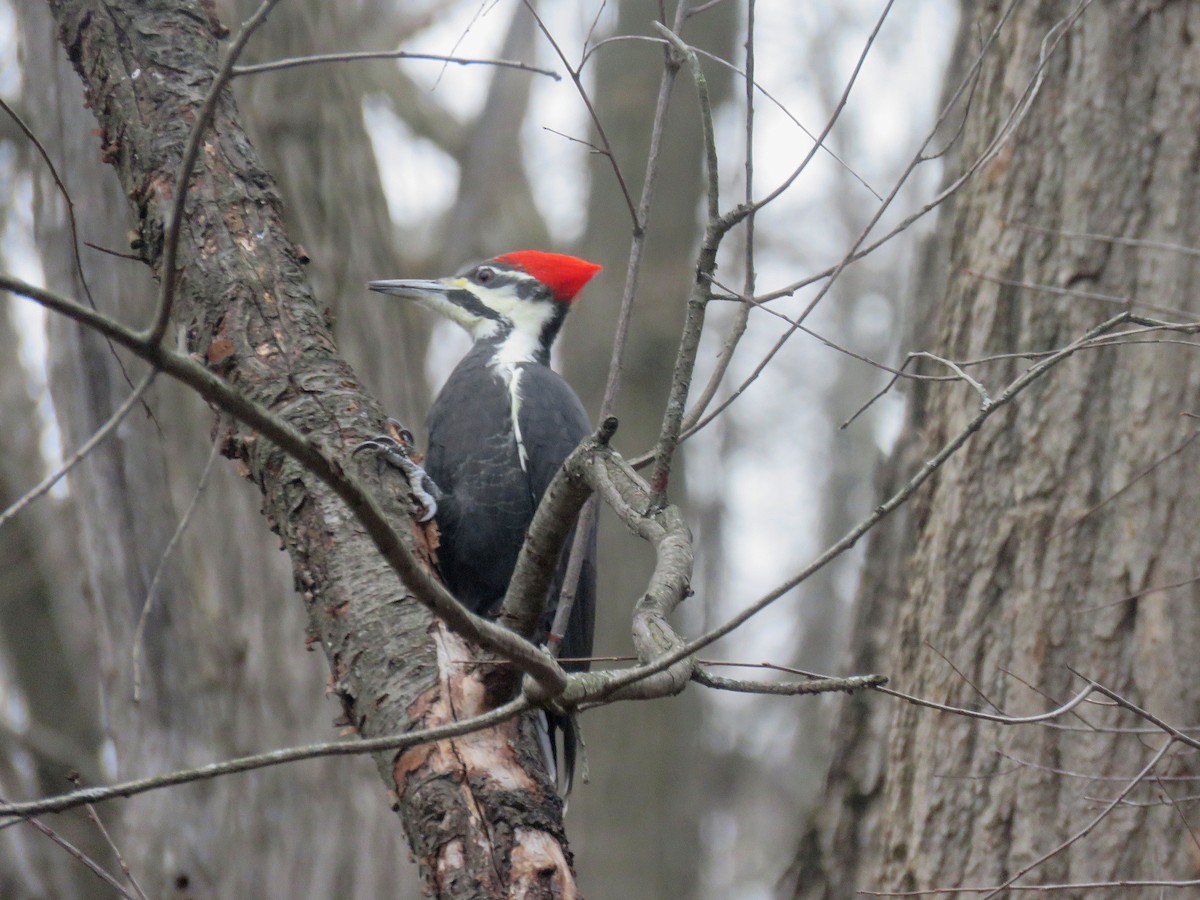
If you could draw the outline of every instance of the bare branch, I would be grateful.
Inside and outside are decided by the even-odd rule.
[[[1097,503],[1062,527],[1048,536],[1047,540],[1053,540],[1074,529],[1091,516],[1120,496],[1157,470],[1160,466],[1184,452],[1200,435],[1200,430],[1195,431],[1175,448],[1161,456],[1148,466],[1128,480],[1121,487],[1110,493]]]
[[[1003,883],[991,889],[982,900],[998,896],[1024,876],[1086,836],[1139,784],[1151,773],[1174,744],[1175,740],[1168,740],[1154,755],[1142,770],[1126,784],[1125,788],[1090,821],[1061,843],[1020,869]],[[1092,686],[1103,693],[1106,692],[1092,681]]]
[[[1072,892],[1108,889],[1125,891],[1130,888],[1152,887],[1169,888],[1179,888],[1200,886],[1200,879],[1184,880],[1152,879],[1148,880],[1130,879],[1112,880],[1114,881],[1052,883],[1032,885],[1009,885],[1004,889],[1011,892],[1021,891],[1026,892],[1049,893]],[[977,894],[992,891],[992,887],[961,887],[957,888],[935,888],[923,890],[901,891],[860,890],[856,893],[866,896],[899,898],[963,894]]]
[[[87,817],[93,822],[116,859],[119,866],[137,897],[141,900],[147,900],[146,896],[108,830],[103,823],[92,804],[86,804]],[[67,777],[78,789],[80,782],[78,772],[73,772]]]
[[[1076,232],[1058,229],[1051,229],[1019,222],[1008,222],[1004,224],[1034,233],[1060,237],[1073,240],[1083,240],[1107,243],[1115,245],[1157,250],[1182,254],[1188,256],[1200,256],[1200,248],[1174,243],[1086,232]]]
[[[957,376],[955,380],[962,380],[972,387],[980,397],[981,408],[985,409],[989,407],[992,402],[987,391],[981,383],[969,375],[955,362],[925,351],[919,351],[910,355],[915,358],[924,358],[940,363],[953,371]]]
[[[499,623],[528,639],[532,637],[556,571],[555,561],[559,559],[566,539],[584,503],[591,494],[588,482],[579,476],[584,460],[589,459],[598,447],[606,447],[616,429],[616,420],[610,417],[603,422],[595,434],[581,443],[568,458],[548,486],[530,524],[526,538],[523,543],[498,616]]]
[[[1045,713],[1019,717],[990,713],[942,704],[886,687],[876,687],[879,692],[905,701],[913,705],[1004,725],[1019,725],[1049,722],[1075,710],[1081,704],[1090,698],[1095,691],[1090,685],[1067,702]]]
[[[550,77],[561,82],[561,75],[554,70],[542,68],[519,61],[458,57],[396,50],[392,51],[369,51],[319,54],[288,58],[258,64],[234,67],[231,74],[233,78],[320,64],[381,59],[396,59],[429,60],[464,66],[481,65],[513,69]]]
[[[0,515],[0,529],[31,503],[46,493],[97,446],[108,437],[141,399],[145,392],[153,382],[157,374],[157,370],[151,370],[134,388],[132,392],[97,431],[74,453],[61,464],[58,469],[3,511]]]
[[[644,593],[635,606],[632,637],[642,665],[624,670],[570,674],[568,687],[555,703],[565,709],[625,699],[646,699],[678,693],[686,686],[695,665],[691,657],[677,657],[667,664],[658,664],[666,655],[673,655],[683,643],[666,619],[689,593],[693,559],[690,532],[680,511],[671,505],[653,507],[649,488],[614,450],[594,439],[570,455],[552,483],[535,517],[522,557],[532,557],[531,543],[540,546],[550,529],[558,529],[556,547],[561,547],[570,506],[579,503],[579,483],[586,483],[608,504],[632,532],[655,545],[656,566]],[[525,587],[510,588],[505,609],[519,591],[528,589],[530,559],[517,565]],[[541,703],[548,699],[535,687],[527,685],[524,692],[535,702]],[[603,423],[601,433],[616,426],[611,418]]]
[[[323,743],[272,751],[102,787],[85,788],[62,795],[25,802],[0,803],[0,818],[19,819],[45,812],[58,812],[119,797],[128,797],[154,790],[317,757],[355,755],[402,749],[455,737],[498,724],[529,709],[529,702],[519,697],[484,714],[433,728],[377,738]]]
[[[850,93],[882,27],[889,16],[895,0],[888,0],[861,50],[851,74],[847,80],[844,90],[820,135],[815,140],[814,146],[791,174],[772,191],[760,200],[734,211],[728,215],[725,227],[729,229],[752,210],[761,209],[772,202],[788,190],[798,177],[802,174],[837,122],[849,98]]]
[[[737,347],[748,326],[750,305],[742,302],[735,310],[733,320],[718,352],[712,371],[706,384],[681,421],[681,431],[686,431],[695,425],[714,398],[727,371]],[[743,203],[749,208],[753,202],[754,181],[755,61],[755,0],[747,0],[745,91],[744,145],[744,184]],[[756,283],[755,258],[755,234],[756,212],[752,209],[745,218],[743,261],[744,269],[743,292],[747,297],[754,295]]]
[[[857,172],[843,159],[826,145],[806,126],[795,115],[789,108],[750,75],[730,61],[702,48],[693,46],[693,52],[729,70],[748,81],[749,86],[762,95],[799,128],[816,145],[814,149],[825,154],[833,160],[878,200],[883,200],[882,196]],[[608,44],[622,42],[644,42],[668,47],[669,42],[663,39],[642,35],[625,34],[613,36],[600,41],[589,47],[580,68],[595,51]]]
[[[76,273],[85,296],[92,309],[98,309],[83,268],[74,202],[66,186],[44,146],[32,130],[11,106],[0,96],[0,107],[14,122],[35,148],[42,159],[66,205],[68,223],[72,244],[72,257]],[[115,349],[109,341],[108,347],[126,383],[133,389],[134,384],[126,369],[124,361],[116,354]],[[147,415],[158,425],[157,420],[149,407],[144,405]],[[95,246],[83,240],[87,246]],[[4,520],[0,517],[0,527]]]
[[[1119,706],[1135,714],[1172,737],[1174,741],[1184,744],[1196,750],[1200,750],[1200,740],[1160,718],[1092,679],[1088,679],[1097,692],[1107,697]],[[1087,678],[1072,669],[1072,672],[1082,678]]]
[[[644,219],[639,218],[639,213],[635,209],[632,198],[609,140],[593,104],[582,82],[581,69],[571,66],[565,54],[537,12],[531,0],[523,0],[526,9],[533,17],[544,35],[567,70],[570,77],[587,109],[602,144],[604,155],[608,158],[616,179],[624,197],[633,222],[635,233],[643,227]]]
[[[704,242],[699,253],[694,280],[688,301],[685,322],[678,347],[667,404],[654,454],[655,466],[651,480],[652,504],[658,506],[665,503],[674,454],[679,442],[682,424],[711,291],[709,281],[716,268],[716,254],[721,240],[726,231],[722,230],[719,203],[719,173],[710,101],[706,81],[696,55],[681,38],[660,23],[654,25],[671,43],[673,48],[687,60],[697,90],[704,142],[707,191],[708,220]]]
[[[657,95],[643,185],[637,208],[633,215],[633,234],[614,337],[614,344],[601,405],[600,419],[604,420],[613,414],[620,385],[626,345],[638,288],[646,238],[646,225],[657,185],[662,144],[671,92],[680,64],[669,51],[664,53],[664,66]],[[674,29],[682,28],[685,4],[677,5]]]
[[[806,305],[796,322],[803,322],[828,293],[845,267],[862,258],[910,226],[955,193],[1006,145],[1040,89],[1045,66],[1071,27],[1092,0],[1081,0],[1073,11],[1053,26],[1043,40],[1040,61],[1028,84],[988,146],[960,176],[928,203],[875,242],[864,246],[867,238],[918,165],[933,158],[925,152],[960,97],[975,80],[988,49],[1015,9],[1016,2],[1008,6],[981,49],[974,63],[945,107],[919,149],[846,255],[835,265],[820,273],[758,298],[755,302],[763,302],[792,294],[807,284],[825,280],[816,297]],[[685,439],[707,425],[733,403],[757,378],[797,329],[793,326],[781,335],[739,387],[715,409],[685,432],[680,439]],[[746,211],[740,207],[725,216],[731,224]]]
[[[594,495],[586,500],[579,514],[567,566],[547,641],[547,649],[554,657],[558,657],[561,643],[565,634],[576,599],[589,539],[597,524],[599,513],[598,501]]]
[[[158,595],[157,589],[168,562],[191,521],[201,497],[204,493],[213,464],[218,454],[220,439],[215,439],[212,444],[208,458],[198,480],[188,506],[159,557],[159,561],[146,593],[132,639],[131,658],[133,673],[133,702],[140,702],[142,683],[141,650],[145,629]]]
[[[985,281],[1003,286],[1019,288],[1063,297],[1097,301],[1120,307],[1139,307],[1147,311],[1163,315],[1188,316],[1189,312],[1185,310],[1142,303],[1134,298],[1042,284],[997,276],[967,268],[963,274]]]
[[[882,675],[853,676],[842,678],[826,678],[795,682],[766,682],[727,678],[715,675],[698,666],[692,676],[692,680],[704,686],[716,689],[742,693],[794,696],[836,692],[852,692],[868,688],[876,688],[886,683],[888,679]]]
[[[138,900],[112,875],[93,859],[64,838],[55,831],[37,819],[29,818],[29,824],[65,851],[127,900]],[[21,820],[14,820],[1,827],[11,824]],[[0,804],[5,802],[0,798]]]

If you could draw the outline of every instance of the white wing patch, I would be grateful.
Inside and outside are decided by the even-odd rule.
[[[514,365],[511,369],[511,374],[508,380],[508,384],[510,403],[510,412],[513,432],[517,448],[519,461],[522,471],[528,475],[528,454],[524,443],[519,420],[519,413],[521,404],[520,389],[519,384],[522,371],[522,366]]]

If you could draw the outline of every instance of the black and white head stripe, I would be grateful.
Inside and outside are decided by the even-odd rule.
[[[511,288],[517,297],[524,300],[545,302],[554,300],[552,289],[532,275],[514,266],[494,261],[489,261],[469,268],[458,276],[473,284],[492,290]]]
[[[470,267],[455,277],[432,280],[410,279],[371,282],[370,289],[414,300],[464,326],[476,340],[493,339],[504,344],[497,360],[505,366],[523,362],[548,362],[550,348],[561,328],[570,304],[583,285],[599,270],[600,266],[573,257],[539,251],[516,251]]]

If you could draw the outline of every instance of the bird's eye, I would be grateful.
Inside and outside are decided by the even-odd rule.
[[[474,280],[480,284],[488,284],[494,277],[496,272],[492,268],[485,266],[478,267],[474,274]]]

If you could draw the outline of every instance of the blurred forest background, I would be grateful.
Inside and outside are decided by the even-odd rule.
[[[153,418],[137,411],[54,492],[5,525],[0,540],[0,795],[26,797],[62,791],[68,768],[92,784],[330,737],[337,704],[321,700],[327,673],[322,656],[305,652],[304,622],[286,559],[260,519],[255,492],[211,452],[212,411],[180,387],[161,378],[149,394]],[[316,293],[335,320],[340,348],[392,414],[414,427],[467,341],[464,334],[364,291],[368,279],[448,274],[467,261],[526,246],[576,252],[605,266],[569,319],[557,362],[594,415],[599,406],[631,238],[629,213],[607,161],[583,144],[595,135],[572,83],[508,69],[380,60],[295,69],[236,80],[239,109],[283,191],[294,239],[307,249]],[[829,762],[832,706],[825,700],[689,692],[670,701],[605,707],[583,717],[592,781],[576,790],[567,822],[582,889],[590,897],[769,897],[792,860]],[[797,334],[738,402],[686,444],[684,473],[672,487],[697,536],[698,576],[680,630],[695,634],[787,577],[876,503],[872,471],[900,428],[901,402],[893,395],[847,431],[836,428],[883,383],[880,371]],[[399,897],[416,876],[378,779],[366,758],[313,761],[154,793],[102,809],[123,850],[183,896]],[[837,263],[931,127],[957,20],[952,0],[907,0],[886,19],[824,153],[757,219],[757,284],[775,288]],[[0,341],[21,364],[0,366],[0,508],[13,501],[91,435],[129,390],[106,342],[19,302],[0,313]],[[618,447],[629,456],[645,451],[657,432],[702,221],[704,179],[694,90],[686,74],[676,82],[622,391]],[[756,107],[755,195],[786,179],[836,106],[885,3],[761,1],[755,4]],[[331,51],[396,49],[526,61],[563,71],[552,47],[521,3],[288,0],[249,45],[245,63]],[[94,124],[42,2],[0,0],[0,95],[31,125],[71,192],[80,240],[119,250],[127,246],[128,206],[108,168],[98,165]],[[634,197],[640,189],[663,51],[647,37],[658,6],[645,0],[539,0],[536,10],[574,65],[585,44],[608,40],[589,59],[583,78]],[[8,116],[0,115],[0,225],[5,269],[78,295],[68,212],[44,160]],[[861,555],[853,552],[717,646],[711,656],[840,673]],[[907,285],[927,222],[844,273],[809,325],[866,357],[897,363]],[[744,194],[744,160],[746,0],[726,0],[689,19],[685,38],[731,66],[703,61],[715,104],[724,203]],[[32,828],[0,832],[0,895],[109,896],[108,890]],[[601,550],[601,578],[598,655],[628,653],[628,611],[652,563],[646,547],[607,522]],[[97,305],[127,322],[143,322],[155,289],[141,264],[85,247],[81,261]],[[725,384],[741,384],[788,325],[754,314]],[[935,161],[910,178],[893,207],[897,219],[929,200],[941,177]],[[735,308],[716,305],[700,359],[702,384]],[[75,814],[53,820],[63,836],[103,857],[94,828]],[[742,285],[745,254],[735,237],[722,255],[721,282]],[[216,1],[224,22],[241,22],[257,3]],[[810,288],[773,307],[790,316],[812,299]],[[145,672],[141,702],[132,702],[135,645]]]

